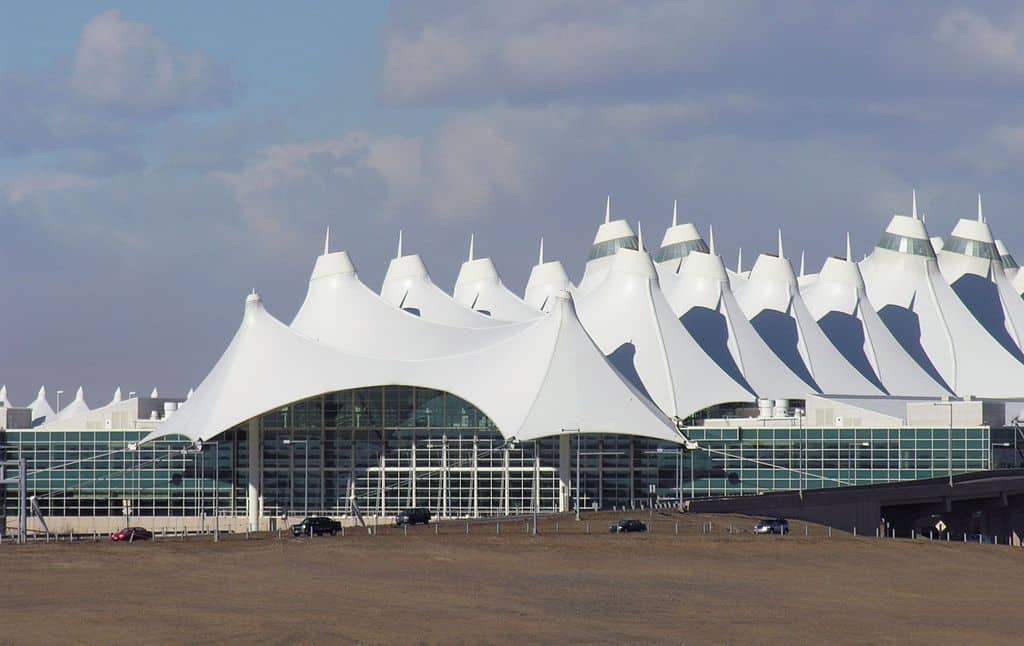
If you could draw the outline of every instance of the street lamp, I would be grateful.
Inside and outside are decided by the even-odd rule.
[[[294,444],[300,444],[304,445],[304,516],[308,515],[308,440],[301,440],[286,438],[281,441],[284,445],[289,446],[292,452],[292,464],[294,468]]]
[[[208,441],[204,442],[196,442],[196,449],[201,452],[205,445],[212,444],[215,449],[215,465],[213,513],[214,513],[214,541],[219,542],[219,447],[219,441]]]

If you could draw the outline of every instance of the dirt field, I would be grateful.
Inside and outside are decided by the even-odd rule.
[[[813,526],[809,537],[798,522],[789,537],[751,535],[752,519],[670,514],[656,514],[653,533],[609,536],[610,515],[590,516],[591,531],[567,518],[542,523],[540,537],[524,533],[522,523],[507,523],[497,535],[494,524],[473,524],[467,537],[463,523],[367,536],[365,530],[315,539],[232,536],[216,544],[208,537],[131,544],[69,543],[0,547],[0,641],[15,643],[444,643],[946,643],[1021,643],[1024,618],[1016,602],[1024,587],[1024,550],[1002,546],[849,537]],[[706,536],[700,528],[710,520],[714,528]]]

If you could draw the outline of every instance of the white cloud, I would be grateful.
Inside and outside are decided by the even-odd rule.
[[[997,24],[989,17],[964,8],[955,8],[940,18],[935,27],[933,38],[959,66],[970,72],[989,70],[1018,76],[1024,73],[1024,19],[1018,14]]]
[[[125,19],[118,11],[110,10],[93,17],[82,29],[71,67],[70,86],[81,99],[91,104],[118,109],[160,112],[214,106],[228,101],[231,89],[226,70],[202,52],[181,50],[161,38],[149,25]]]
[[[14,176],[0,182],[0,189],[7,197],[11,205],[17,205],[25,200],[45,193],[60,192],[92,186],[96,183],[92,178],[80,174],[64,172],[41,172],[37,173],[28,173]]]

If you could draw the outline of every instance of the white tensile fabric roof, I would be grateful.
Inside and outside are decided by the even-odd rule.
[[[660,285],[676,316],[700,345],[728,375],[740,376],[760,398],[799,398],[816,390],[798,378],[769,348],[745,316],[730,287],[730,281],[722,260],[715,252],[712,244],[707,253],[692,251],[683,257],[670,259],[658,264]],[[665,243],[674,244],[701,239],[695,228],[691,226],[672,237],[666,236]],[[672,227],[682,229],[687,225],[676,225]]]
[[[935,258],[934,250],[923,222],[916,217],[916,203],[913,216],[894,215],[879,245],[867,258],[859,263],[869,299],[887,326],[906,351],[932,376],[942,380],[956,395],[994,398],[1012,398],[1024,395],[1024,367],[995,340],[968,309],[943,277]]]
[[[826,335],[849,362],[873,383],[890,395],[904,397],[937,397],[950,394],[943,386],[928,375],[903,349],[883,322],[867,298],[862,277],[856,263],[852,259],[848,236],[846,258],[829,257],[814,282],[802,289],[802,296],[808,308]]]
[[[539,316],[538,312],[513,293],[503,284],[493,263],[490,258],[476,258],[474,254],[474,243],[471,237],[468,259],[461,266],[453,292],[454,299],[470,309],[485,314],[498,321],[525,321]]]
[[[35,427],[40,423],[53,418],[55,414],[47,400],[45,386],[41,386],[39,390],[36,399],[28,406],[31,410],[32,423]]]
[[[557,261],[545,261],[544,254],[544,243],[542,238],[540,242],[540,248],[538,262],[532,269],[528,280],[523,299],[529,306],[542,311],[549,311],[554,303],[554,298],[559,292],[566,291],[574,295],[575,288],[561,262]]]
[[[265,311],[257,295],[248,296],[242,325],[218,362],[196,390],[194,396],[146,440],[173,434],[204,440],[269,410],[323,393],[368,386],[389,385],[417,386],[448,391],[475,405],[493,420],[505,437],[529,440],[566,431],[636,435],[678,442],[683,439],[671,421],[635,389],[621,379],[582,329],[568,295],[562,295],[551,312],[527,323],[484,331],[493,333],[489,343],[447,355],[416,359],[398,359],[378,353],[383,346],[359,347],[360,354],[343,348],[359,341],[340,336],[317,340],[281,323]],[[390,329],[382,310],[368,308],[366,299],[347,300],[357,291],[345,289],[321,293],[317,298],[339,299],[338,308],[353,318],[380,316],[380,330]],[[392,307],[391,314],[426,326],[430,325]],[[336,268],[345,265],[336,258],[328,262]],[[314,283],[323,276],[315,272],[310,286]]]
[[[656,271],[647,251],[619,247],[602,281],[578,298],[578,311],[587,331],[616,368],[636,385],[644,389],[658,406],[669,415],[684,418],[711,405],[752,400],[754,395],[718,366],[679,322],[660,289]]]
[[[469,308],[457,302],[449,295],[433,283],[422,260],[419,255],[402,255],[399,249],[399,255],[391,260],[380,293],[383,298],[394,306],[419,316],[425,320],[452,326],[476,328],[481,327],[492,327],[503,323]]]
[[[937,255],[939,267],[947,281],[978,321],[1003,348],[1019,360],[1024,360],[1022,350],[1024,338],[1024,303],[1004,270],[1003,263],[988,225],[984,220],[979,195],[978,220],[960,219],[951,234],[949,242]]]
[[[825,395],[880,395],[884,393],[849,364],[820,328],[801,297],[796,277],[788,260],[784,257],[780,232],[778,255],[760,254],[747,280],[737,292],[737,299],[747,317],[761,336],[781,360],[803,380],[812,384]]]
[[[66,406],[59,411],[51,418],[47,418],[47,422],[63,420],[86,414],[91,410],[85,401],[84,396],[84,389],[79,387],[73,400]]]

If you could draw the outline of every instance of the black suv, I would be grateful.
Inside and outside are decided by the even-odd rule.
[[[335,536],[341,529],[341,523],[325,517],[307,517],[301,522],[291,527],[292,534],[297,537],[303,535],[308,536],[312,533],[314,535],[321,535],[328,533]]]
[[[395,522],[396,526],[413,525],[420,523],[428,525],[432,517],[430,510],[425,508],[413,508],[401,511],[395,518]]]
[[[621,520],[609,527],[610,533],[621,533],[646,532],[647,528],[646,524],[639,520],[632,519],[628,520]]]

